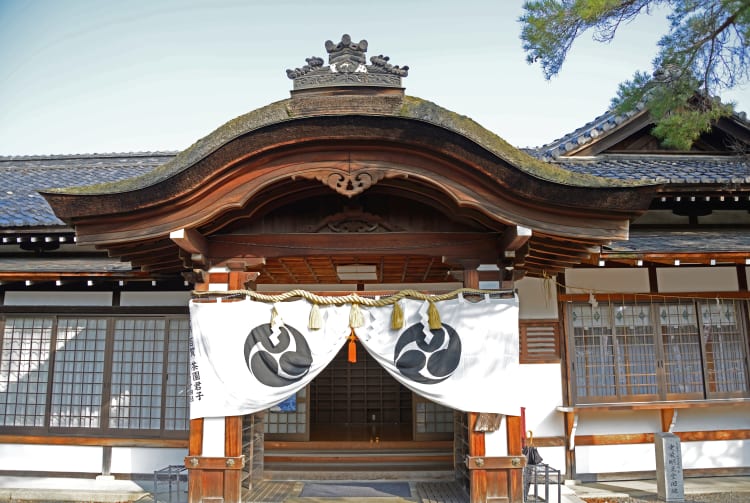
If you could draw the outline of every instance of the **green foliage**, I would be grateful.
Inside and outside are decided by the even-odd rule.
[[[549,79],[558,74],[573,43],[584,32],[591,29],[595,40],[610,41],[620,26],[662,3],[671,7],[669,32],[662,37],[653,64],[653,73],[635,72],[633,79],[621,84],[612,104],[620,111],[631,110],[646,100],[657,125],[653,133],[663,140],[664,145],[679,149],[688,149],[701,133],[708,130],[712,121],[732,113],[732,106],[710,98],[724,90],[750,81],[750,0],[537,0],[524,2],[525,14],[519,19],[523,26],[521,36],[528,63],[540,63],[545,78]]]

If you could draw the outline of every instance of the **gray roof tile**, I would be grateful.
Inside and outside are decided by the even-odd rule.
[[[557,159],[555,163],[564,168],[577,172],[624,180],[640,180],[647,179],[676,184],[719,184],[739,180],[746,183],[750,178],[750,156],[677,155],[648,155],[606,154],[591,158],[578,158],[574,157]]]
[[[743,229],[738,230],[730,229],[720,230],[678,230],[674,231],[656,230],[632,230],[628,241],[614,242],[604,249],[611,252],[640,253],[654,252],[665,253],[670,252],[674,253],[707,252],[746,252],[750,247],[750,233]]]
[[[148,153],[42,156],[0,157],[0,227],[32,227],[65,225],[54,214],[44,198],[37,192],[44,189],[80,186],[120,180],[145,174],[174,157],[175,153],[161,152]]]

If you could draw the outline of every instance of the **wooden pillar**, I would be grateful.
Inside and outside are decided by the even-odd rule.
[[[506,416],[506,430],[508,450],[508,456],[514,459],[515,457],[522,458],[522,443],[521,416]],[[523,502],[523,469],[514,469],[509,472],[508,494],[511,502]]]
[[[526,462],[521,452],[521,416],[506,416],[506,430],[508,451],[506,456],[487,456],[485,441],[486,432],[496,431],[501,421],[501,416],[497,414],[483,414],[472,412],[468,414],[468,444],[469,452],[467,461],[470,477],[470,503],[523,503],[523,468]],[[464,287],[469,288],[479,288],[478,262],[466,261],[462,263],[464,267]],[[502,389],[488,383],[488,388],[502,394]]]
[[[245,460],[242,454],[242,416],[229,416],[222,418],[194,419],[190,421],[189,449],[185,464],[189,471],[188,503],[239,503],[241,499],[241,482]],[[231,279],[232,272],[229,276],[222,274],[221,281],[231,284],[238,279]]]

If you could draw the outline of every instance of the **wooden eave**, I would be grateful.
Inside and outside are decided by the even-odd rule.
[[[202,156],[191,151],[177,157],[177,163],[189,163],[167,173],[163,170],[147,179],[70,191],[51,191],[43,194],[59,217],[76,229],[78,243],[97,246],[148,271],[180,271],[235,259],[266,259],[262,267],[255,267],[260,279],[330,278],[330,271],[317,273],[314,263],[322,257],[353,256],[373,251],[371,259],[383,264],[390,256],[399,255],[402,269],[388,278],[409,276],[403,263],[407,258],[425,263],[437,276],[444,277],[463,259],[474,258],[491,263],[504,262],[503,254],[521,247],[530,237],[515,241],[505,230],[531,228],[528,269],[532,274],[542,275],[588,257],[588,248],[616,239],[627,239],[629,221],[647,209],[657,188],[653,185],[619,184],[592,177],[567,174],[560,168],[525,159],[521,153],[488,146],[488,139],[475,131],[460,130],[402,114],[397,116],[351,114],[288,118],[232,135]],[[230,233],[236,243],[229,247],[221,245],[227,231],[241,221],[252,221],[275,209],[325,193],[353,198],[374,188],[385,197],[409,198],[485,229],[481,244],[465,245],[466,234],[411,232],[407,235],[346,236],[344,247],[332,248],[332,237],[300,232]],[[174,243],[169,236],[177,230],[188,230],[200,243]],[[291,270],[292,257],[304,257],[299,268]],[[400,251],[392,251],[394,236],[399,238]],[[565,253],[570,240],[578,243]],[[436,278],[429,272],[424,280]]]
[[[460,207],[473,208],[495,219],[564,234],[609,238],[626,232],[627,220],[647,207],[653,194],[654,186],[614,187],[574,187],[532,177],[455,134],[429,125],[385,118],[362,117],[362,124],[350,117],[342,118],[321,117],[278,126],[236,139],[186,170],[153,186],[121,194],[44,194],[58,216],[75,226],[79,242],[98,244],[152,239],[178,228],[201,226],[229,211],[245,207],[249,201],[276,184],[299,179],[314,179],[333,175],[347,177],[369,174],[391,181],[397,178],[408,182],[409,190],[423,186],[438,187]]]

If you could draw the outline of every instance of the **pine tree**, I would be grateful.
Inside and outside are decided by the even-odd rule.
[[[587,30],[593,30],[595,40],[605,42],[613,39],[619,27],[660,4],[671,7],[669,32],[660,39],[651,74],[637,70],[632,79],[620,84],[617,94],[612,101],[613,108],[621,112],[633,109],[639,102],[647,101],[649,110],[656,123],[653,133],[668,147],[687,151],[701,133],[708,131],[714,121],[733,112],[733,103],[724,104],[717,97],[723,90],[747,83],[750,78],[750,0],[537,0],[524,2],[525,12],[519,20],[523,26],[521,37],[528,62],[540,64],[545,78],[549,79],[558,74],[574,41]]]

